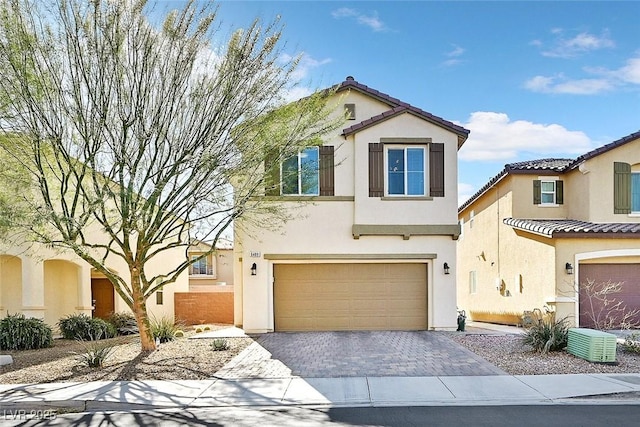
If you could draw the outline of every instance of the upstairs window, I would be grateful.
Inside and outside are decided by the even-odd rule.
[[[369,197],[382,197],[386,196],[395,197],[409,196],[418,197],[444,197],[444,143],[431,143],[429,138],[399,138],[403,139],[420,139],[429,140],[424,144],[400,144],[394,141],[369,144]]]
[[[563,204],[563,181],[559,180],[534,180],[533,185],[533,203],[536,205],[548,205],[553,206]]]
[[[287,159],[282,164],[282,175],[281,179],[282,185],[282,195],[319,195],[319,151],[318,147],[312,147],[301,150],[298,154]]]
[[[387,194],[391,196],[424,196],[426,192],[425,184],[426,182],[425,176],[426,152],[426,147],[398,147],[394,146],[387,149]]]
[[[213,275],[213,266],[209,261],[209,257],[206,257],[199,260],[195,261],[195,263],[190,266],[189,273],[191,275]],[[191,258],[192,260],[197,258],[201,255],[192,255]]]

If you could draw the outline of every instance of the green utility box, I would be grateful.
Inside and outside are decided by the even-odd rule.
[[[570,328],[568,332],[568,344],[567,349],[569,353],[592,362],[615,362],[616,358],[616,349],[617,337],[613,334],[591,329],[583,328]]]

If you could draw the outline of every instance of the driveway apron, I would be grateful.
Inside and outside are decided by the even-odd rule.
[[[333,332],[268,333],[253,337],[257,341],[215,375],[224,378],[274,378],[292,376],[326,378],[330,377],[397,376],[411,377],[420,376],[471,376],[506,375],[506,373],[479,356],[449,339],[446,332],[422,331],[347,331]]]

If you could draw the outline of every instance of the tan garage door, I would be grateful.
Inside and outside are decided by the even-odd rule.
[[[274,269],[274,297],[275,331],[360,330],[425,330],[427,326],[427,264],[275,264]]]
[[[640,323],[640,295],[640,264],[580,264],[580,270],[579,317],[580,327],[593,328],[598,327],[597,323],[606,324],[610,320],[616,330],[619,326],[624,319],[624,313],[636,312],[636,315],[626,320],[636,324]],[[620,291],[614,294],[599,295],[608,282],[620,284]],[[589,282],[592,283],[591,291],[587,291]],[[617,305],[618,301],[622,304]]]

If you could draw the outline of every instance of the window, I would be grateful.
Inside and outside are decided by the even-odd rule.
[[[156,294],[156,305],[163,305],[163,291],[161,287],[155,294]]]
[[[470,271],[469,274],[469,293],[474,295],[477,291],[477,272],[475,271]]]
[[[425,163],[426,151],[425,147],[399,147],[393,146],[387,149],[387,194],[393,196],[399,195],[410,196],[423,196],[426,194],[425,185]]]
[[[544,180],[539,179],[533,181],[533,203],[536,205],[558,205],[563,204],[563,181],[550,179]]]
[[[369,143],[369,197],[400,196],[414,196],[445,197],[445,168],[444,143],[432,143],[430,138],[398,138],[397,142],[395,138],[391,140],[378,143]],[[411,140],[404,144],[402,140]],[[384,141],[388,138],[380,138]],[[413,140],[421,140],[417,143]]]
[[[635,172],[631,174],[631,212],[636,213],[640,213],[640,172]]]
[[[281,178],[283,195],[319,195],[319,151],[318,147],[311,147],[301,151],[296,155],[285,160],[282,164],[282,174]]]
[[[195,263],[190,266],[189,274],[194,275],[213,275],[213,266],[209,264],[209,257],[206,257],[199,260],[195,261]],[[192,255],[191,258],[192,260],[197,258],[201,255]]]

